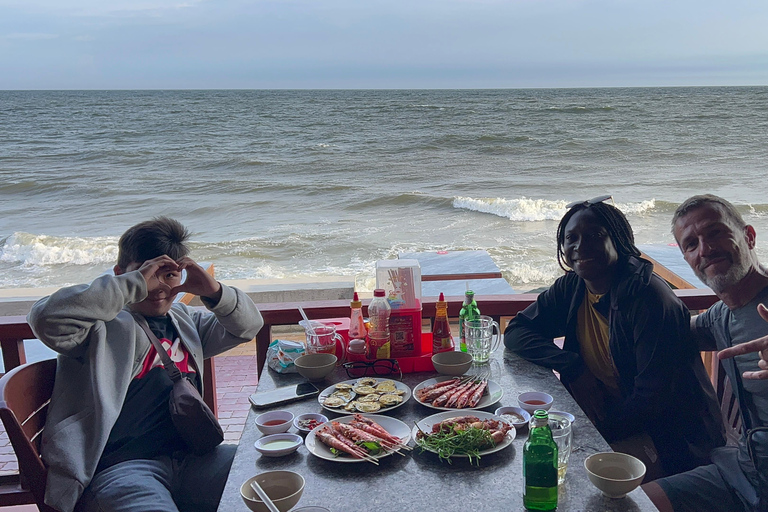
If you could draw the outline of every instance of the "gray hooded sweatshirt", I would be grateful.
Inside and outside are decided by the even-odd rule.
[[[45,503],[63,512],[70,512],[91,480],[111,431],[120,413],[130,382],[139,372],[150,347],[147,337],[125,306],[140,302],[147,296],[146,281],[137,270],[117,276],[103,275],[89,284],[63,288],[36,303],[28,316],[28,321],[37,337],[58,354],[56,378],[41,445],[41,456],[48,468]],[[182,304],[174,304],[169,314],[182,342],[199,369],[204,360],[252,339],[263,325],[261,314],[248,296],[239,290],[222,285],[222,297],[216,305],[202,299],[210,312],[195,311]]]

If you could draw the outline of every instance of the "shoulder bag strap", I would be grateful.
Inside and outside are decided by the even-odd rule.
[[[182,377],[181,372],[172,360],[156,336],[149,327],[149,326],[144,317],[132,312],[132,314],[137,323],[144,331],[147,335],[150,341],[156,350],[169,376],[174,383]]]

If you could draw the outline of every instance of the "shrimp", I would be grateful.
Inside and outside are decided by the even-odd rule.
[[[358,447],[353,448],[344,443],[330,433],[325,431],[325,429],[318,430],[315,435],[324,444],[339,451],[349,454],[356,458],[364,458],[364,456]]]

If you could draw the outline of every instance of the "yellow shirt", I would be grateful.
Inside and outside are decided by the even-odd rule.
[[[609,391],[618,397],[619,391],[617,375],[610,352],[609,341],[609,329],[608,320],[593,307],[603,295],[592,294],[587,288],[585,299],[578,310],[577,326],[581,355],[587,366],[594,376],[606,385]]]

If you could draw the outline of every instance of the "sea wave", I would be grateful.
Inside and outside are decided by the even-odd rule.
[[[561,200],[534,199],[523,197],[518,199],[488,198],[455,197],[453,201],[454,208],[480,212],[494,215],[518,222],[531,222],[551,220],[559,220],[565,214],[567,204],[571,201]],[[633,203],[617,203],[614,205],[626,214],[640,215],[655,209],[655,199],[651,199]]]
[[[5,239],[0,247],[0,261],[28,266],[44,266],[64,264],[83,265],[89,265],[102,264],[108,265],[116,263],[118,250],[117,239],[112,237],[93,237],[89,238],[75,237],[62,237],[16,232]]]

